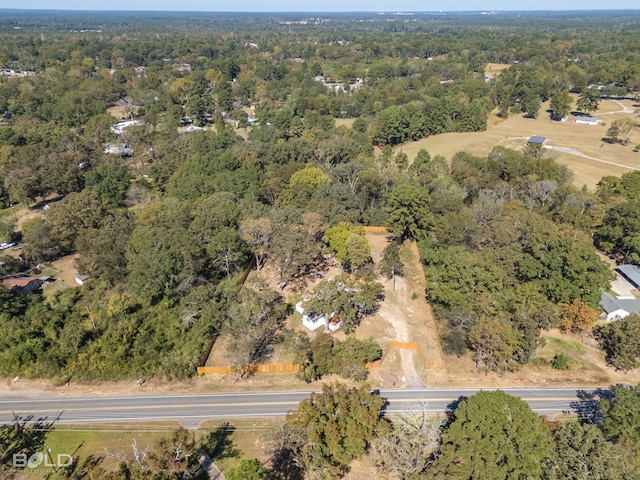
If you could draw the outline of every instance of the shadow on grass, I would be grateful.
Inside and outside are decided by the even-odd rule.
[[[235,426],[229,423],[223,423],[213,431],[208,433],[202,440],[202,446],[203,448],[213,461],[219,460],[225,458],[238,457],[240,456],[240,452],[231,439],[231,437],[236,430]]]

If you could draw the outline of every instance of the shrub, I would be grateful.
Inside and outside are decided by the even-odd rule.
[[[564,354],[556,354],[553,358],[551,362],[551,365],[553,369],[560,370],[567,370],[569,367],[568,357]]]

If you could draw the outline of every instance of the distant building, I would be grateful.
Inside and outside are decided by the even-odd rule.
[[[173,69],[176,71],[183,73],[190,73],[191,71],[191,67],[189,63],[181,63],[183,64],[175,65],[174,65]]]
[[[116,155],[123,157],[130,157],[134,154],[134,150],[127,145],[129,144],[123,143],[108,143],[104,145],[105,148],[102,153]]]
[[[79,285],[83,285],[90,277],[88,275],[84,275],[77,273],[74,278],[76,283]]]
[[[114,134],[119,135],[123,133],[124,129],[129,128],[127,127],[133,126],[142,125],[142,122],[138,120],[121,120],[115,125],[111,127],[110,128],[110,129]]]
[[[63,202],[62,198],[61,200],[57,200],[52,202],[50,202],[43,206],[42,209],[46,211],[50,210],[52,206],[61,205]]]
[[[598,119],[594,117],[590,116],[582,116],[576,118],[575,123],[579,124],[596,125],[599,123]]]
[[[45,283],[50,280],[50,276],[31,276],[29,277],[12,277],[3,279],[2,282],[4,288],[12,292],[20,294],[26,294],[31,293],[39,289]]]
[[[527,145],[538,146],[544,146],[546,142],[546,138],[542,136],[539,136],[535,135],[530,137],[527,143]]]
[[[206,131],[206,128],[193,125],[189,125],[189,126],[182,127],[178,127],[178,133],[181,134],[186,133],[190,133],[196,131]]]

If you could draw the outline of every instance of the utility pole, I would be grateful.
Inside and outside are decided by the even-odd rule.
[[[391,269],[392,278],[393,282],[393,290],[395,293],[395,270],[393,266]]]

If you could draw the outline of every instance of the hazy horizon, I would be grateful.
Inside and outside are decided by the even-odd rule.
[[[597,11],[640,10],[635,0],[613,0],[605,4],[591,0],[567,0],[560,2],[550,0],[528,1],[516,3],[505,0],[479,1],[475,0],[453,0],[427,3],[414,0],[400,0],[393,2],[378,0],[326,0],[320,3],[314,3],[312,8],[307,3],[291,0],[277,0],[267,3],[255,0],[247,0],[243,2],[225,2],[221,4],[207,0],[192,0],[186,4],[181,4],[168,0],[141,0],[134,2],[127,0],[95,0],[89,4],[80,0],[5,0],[0,10],[42,10],[65,11],[123,11],[192,12],[273,13],[379,13],[464,12],[488,12]]]

